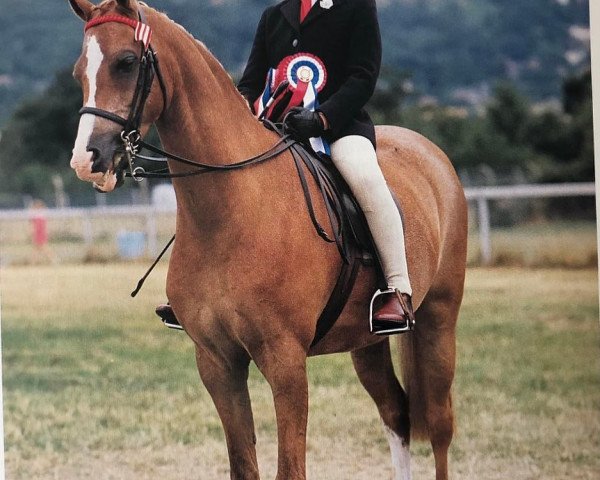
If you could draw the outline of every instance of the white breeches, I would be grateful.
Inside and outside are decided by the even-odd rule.
[[[349,185],[364,213],[381,260],[383,269],[389,288],[394,288],[403,293],[412,294],[407,267],[402,219],[397,209],[377,160],[376,152],[371,142],[366,137],[351,135],[339,139],[331,144],[331,156],[334,164]]]

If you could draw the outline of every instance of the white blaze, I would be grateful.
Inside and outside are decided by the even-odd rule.
[[[91,174],[91,168],[92,152],[87,151],[87,146],[94,128],[95,120],[95,116],[91,114],[83,114],[80,119],[77,138],[76,137],[72,158],[70,164],[77,174],[80,179],[88,181],[94,181],[98,175],[102,178],[102,174]],[[85,106],[90,107],[96,107],[97,75],[104,57],[99,44],[95,36],[91,35],[88,39],[85,46],[86,64],[85,76],[88,86],[88,96]]]
[[[394,473],[393,480],[411,480],[410,461],[410,452],[409,447],[394,431],[384,424],[384,429],[386,433],[390,449],[393,468],[394,468]]]

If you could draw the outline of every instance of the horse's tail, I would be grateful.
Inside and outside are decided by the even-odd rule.
[[[402,384],[404,389],[408,396],[409,406],[409,414],[411,430],[411,439],[418,440],[429,440],[429,434],[425,417],[425,397],[421,391],[421,383],[418,377],[418,372],[419,358],[415,344],[415,338],[416,330],[410,334],[404,334],[399,337],[400,353],[400,364]]]

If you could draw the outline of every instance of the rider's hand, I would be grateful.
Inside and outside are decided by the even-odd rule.
[[[285,121],[286,130],[295,137],[302,139],[304,139],[321,136],[325,130],[324,122],[319,112],[315,112],[303,107],[293,107],[286,116]]]

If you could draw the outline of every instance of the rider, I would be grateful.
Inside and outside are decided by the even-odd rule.
[[[414,320],[411,298],[411,290],[405,253],[402,221],[377,161],[374,124],[363,108],[373,93],[379,72],[381,59],[381,44],[375,0],[285,0],[265,10],[259,22],[249,59],[238,88],[256,114],[279,121],[285,115],[286,128],[298,139],[309,140],[314,149],[327,153],[352,190],[364,213],[379,254],[388,287],[384,294],[382,303],[372,315],[372,333],[390,334],[404,331]],[[156,310],[164,320],[165,305]]]

